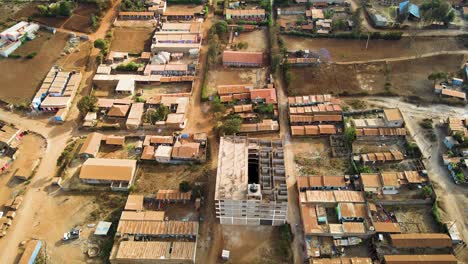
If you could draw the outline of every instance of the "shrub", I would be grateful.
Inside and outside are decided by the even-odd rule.
[[[126,64],[121,64],[116,67],[116,70],[119,71],[132,72],[137,71],[140,67],[144,67],[142,66],[144,65],[133,62],[130,62]]]
[[[433,193],[433,191],[431,187],[432,186],[427,185],[422,188],[422,192],[424,196],[424,197],[428,198],[432,197]]]
[[[423,119],[419,124],[422,128],[427,129],[432,129],[433,127],[433,123],[431,119]]]
[[[89,112],[95,112],[97,109],[97,104],[98,98],[92,95],[88,95],[84,96],[79,100],[77,104],[77,108],[78,108],[80,113],[84,115]]]
[[[8,58],[17,59],[21,58],[22,56],[18,54],[10,54],[8,57]]]
[[[219,122],[217,126],[218,133],[221,135],[232,135],[237,133],[240,131],[240,127],[242,123],[242,119],[237,115],[233,115],[224,120]]]
[[[180,192],[185,193],[191,190],[191,186],[189,182],[187,181],[184,181],[180,182],[179,186],[179,190]]]
[[[33,53],[29,53],[26,57],[27,59],[31,59],[35,57],[37,54],[37,52],[31,52]]]

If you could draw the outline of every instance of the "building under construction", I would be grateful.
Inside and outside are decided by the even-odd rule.
[[[257,139],[235,136],[229,137],[221,137],[217,173],[215,198],[216,206],[216,215],[221,224],[240,225],[283,225],[286,221],[288,200],[282,139]]]

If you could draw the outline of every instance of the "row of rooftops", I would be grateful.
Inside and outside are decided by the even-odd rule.
[[[402,172],[392,172],[370,173],[361,173],[360,175],[362,183],[365,188],[371,188],[394,187],[398,188],[402,185],[409,184],[419,184],[427,182],[427,178],[423,176],[420,172],[416,171],[406,171]]]
[[[260,67],[264,65],[265,60],[265,56],[263,52],[242,51],[238,51],[224,50],[222,56],[222,60],[224,65],[229,66],[233,65],[234,66],[247,66]]]
[[[233,85],[220,85],[217,87],[217,91],[220,98],[221,102],[229,102],[235,100],[249,99],[253,101],[258,100],[264,100],[264,102],[268,104],[271,103],[277,103],[276,89],[272,85],[268,85],[268,87],[264,88],[254,89],[252,84],[235,84]]]
[[[260,17],[264,17],[265,15],[266,14],[264,9],[225,9],[225,13],[227,16],[236,17],[255,17],[259,16]]]
[[[401,161],[404,159],[404,155],[399,151],[397,150],[395,151],[384,152],[368,153],[358,154],[354,155],[353,160],[358,161],[360,161],[364,163],[369,162],[386,162]]]
[[[112,263],[116,263],[137,261],[148,261],[158,263],[194,263],[195,258],[199,225],[197,221],[187,221],[167,220],[164,211],[157,211],[145,210],[144,205],[145,196],[141,195],[129,195],[125,207],[118,224],[116,235],[116,241],[109,258]],[[160,200],[190,199],[191,193],[181,193],[175,190],[160,190],[153,199]],[[138,241],[131,239],[128,242],[127,236],[143,237],[150,238]]]
[[[357,129],[356,130],[356,136],[359,137],[373,137],[377,136],[384,137],[388,136],[397,137],[405,137],[407,132],[405,128],[359,128]]]
[[[41,109],[46,109],[68,108],[79,87],[82,77],[81,73],[63,71],[59,68],[54,66],[47,74],[40,88],[36,93],[32,100],[31,107],[36,110]]]
[[[334,135],[340,132],[340,129],[335,126],[336,125],[329,124],[326,124],[322,125],[311,125],[295,126],[291,126],[291,135],[294,136],[317,136],[330,135]]]
[[[413,254],[409,255],[384,255],[384,260],[386,264],[420,264],[424,263],[431,264],[457,264],[458,262],[454,255],[448,254],[421,255],[420,255]],[[341,257],[339,258],[312,258],[309,260],[309,264],[374,264],[371,258],[361,257]]]
[[[333,97],[331,94],[324,94],[322,95],[312,95],[300,96],[288,97],[288,104],[291,106],[307,106],[320,104],[324,103],[339,104],[341,103],[341,99]]]

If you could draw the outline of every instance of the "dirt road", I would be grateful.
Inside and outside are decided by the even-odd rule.
[[[439,205],[443,212],[442,216],[445,221],[455,221],[465,240],[468,239],[468,189],[462,186],[455,184],[440,159],[444,149],[442,141],[443,137],[441,129],[436,129],[438,137],[437,142],[430,142],[429,138],[425,136],[419,123],[422,119],[427,118],[433,119],[436,125],[440,120],[444,120],[449,116],[461,118],[468,118],[468,106],[463,107],[453,107],[445,105],[432,105],[428,107],[419,107],[399,100],[394,98],[366,98],[366,101],[382,107],[398,107],[402,112],[406,121],[406,127],[417,143],[420,147],[425,159],[425,164],[439,200]],[[464,263],[468,263],[468,253],[465,249],[465,254],[457,257]]]
[[[41,219],[48,223],[51,215],[61,218],[57,210],[57,204],[52,201],[48,193],[46,188],[50,183],[51,177],[53,177],[56,169],[56,161],[62,151],[66,146],[69,139],[76,133],[77,121],[78,115],[77,111],[71,111],[69,121],[62,125],[49,124],[48,120],[44,118],[37,118],[26,116],[21,116],[17,114],[0,109],[0,120],[13,124],[26,130],[32,131],[44,137],[47,141],[47,146],[42,161],[38,168],[35,176],[29,185],[29,189],[25,192],[23,204],[19,211],[14,224],[9,230],[7,236],[0,240],[0,254],[2,263],[14,263],[18,253],[18,246],[22,240],[31,239],[31,236],[47,234],[50,224],[44,223],[41,226]],[[117,0],[102,18],[100,28],[94,33],[89,36],[91,41],[98,38],[104,38],[107,31],[111,25],[115,16],[120,0]],[[94,67],[90,67],[84,74],[84,80],[88,80],[94,73]],[[91,59],[95,57],[100,51],[94,48],[91,53]],[[77,96],[74,101],[76,103],[80,96]],[[87,85],[86,81],[81,85]],[[47,241],[46,242],[53,243],[53,241]],[[78,36],[83,33],[77,33]],[[74,108],[73,104],[70,108]]]
[[[66,145],[68,140],[72,135],[76,124],[72,123],[68,123],[61,126],[57,126],[48,124],[48,120],[40,119],[36,120],[21,116],[4,110],[0,110],[0,120],[13,124],[24,129],[32,131],[46,138],[47,142],[47,146],[42,160],[38,168],[35,176],[31,181],[29,190],[25,192],[23,206],[18,210],[18,215],[13,226],[9,230],[7,236],[0,240],[0,256],[2,256],[2,263],[13,263],[17,255],[19,243],[25,239],[29,239],[36,230],[32,225],[33,221],[38,218],[42,210],[41,208],[46,200],[48,195],[44,187],[48,185],[51,178],[54,174],[56,161],[59,156]]]
[[[300,210],[298,202],[298,192],[296,184],[297,181],[295,173],[295,166],[293,148],[290,132],[287,107],[288,103],[287,94],[280,75],[280,78],[275,80],[276,91],[277,90],[280,130],[280,135],[283,140],[285,153],[285,157],[284,157],[287,176],[288,196],[288,215],[287,219],[292,231],[294,238],[293,243],[291,246],[294,257],[294,263],[302,264],[306,256],[305,247],[305,242]]]
[[[334,62],[334,64],[344,65],[361,64],[373,63],[382,62],[391,62],[402,61],[411,60],[442,55],[468,55],[468,50],[460,50],[456,51],[444,51],[427,53],[423,54],[419,54],[415,56],[409,56],[397,57],[380,59],[366,60],[353,61],[339,62]]]

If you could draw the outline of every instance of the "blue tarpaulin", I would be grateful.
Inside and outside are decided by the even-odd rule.
[[[406,13],[406,12],[417,18],[421,18],[420,17],[419,7],[417,5],[413,4],[408,1],[404,1],[399,4],[399,9],[400,13]]]

